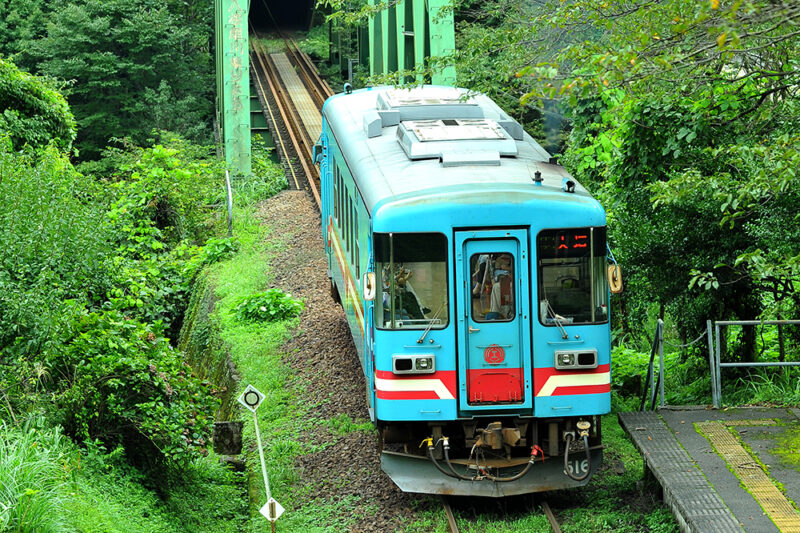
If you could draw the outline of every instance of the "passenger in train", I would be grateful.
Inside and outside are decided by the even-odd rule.
[[[486,320],[507,320],[514,317],[513,296],[513,262],[510,254],[502,254],[494,261],[493,284],[491,289],[490,304],[490,308],[485,317]]]

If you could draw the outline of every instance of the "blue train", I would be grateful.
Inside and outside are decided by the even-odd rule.
[[[602,462],[601,415],[610,412],[609,266],[604,210],[522,127],[486,96],[451,87],[426,86],[408,90],[384,87],[345,92],[327,99],[322,112],[323,133],[314,153],[321,170],[321,217],[332,295],[344,308],[365,377],[367,408],[381,435],[381,467],[402,490],[410,492],[498,497],[584,485]]]

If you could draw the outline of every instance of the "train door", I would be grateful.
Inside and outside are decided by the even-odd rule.
[[[529,262],[527,229],[494,231],[460,231],[455,234],[456,258],[456,278],[459,334],[459,407],[461,411],[478,411],[512,409],[516,412],[532,407],[531,374],[532,365],[530,345]]]

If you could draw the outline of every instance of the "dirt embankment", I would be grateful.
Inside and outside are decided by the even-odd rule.
[[[258,215],[273,231],[273,235],[285,237],[287,245],[271,257],[272,270],[270,284],[305,300],[306,306],[296,335],[284,345],[285,360],[296,374],[296,382],[304,395],[304,404],[313,406],[308,415],[325,420],[345,414],[355,420],[368,420],[364,377],[347,326],[342,308],[331,300],[319,216],[304,192],[286,191],[265,202],[258,211]],[[380,469],[377,434],[355,431],[342,436],[334,433],[325,425],[317,425],[314,430],[304,435],[303,439],[313,445],[331,443],[320,451],[300,457],[297,464],[303,485],[308,488],[306,505],[313,505],[317,498],[333,501],[354,500],[352,532],[390,532],[400,528],[403,519],[414,519],[410,501],[417,496],[402,493]]]

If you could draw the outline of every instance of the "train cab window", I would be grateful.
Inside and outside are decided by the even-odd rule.
[[[375,323],[381,329],[439,329],[448,326],[447,239],[442,233],[384,233],[375,235],[375,268],[378,287],[382,287],[382,295],[376,298]]]
[[[508,253],[484,253],[473,255],[470,259],[470,264],[472,295],[472,318],[477,322],[500,321],[509,321],[515,318],[514,292],[515,281],[514,270],[514,260],[512,255]]]
[[[606,258],[606,228],[602,227],[551,230],[546,230],[539,233],[537,240],[539,296],[539,319],[545,325],[587,324],[608,322],[608,286],[605,272]]]

